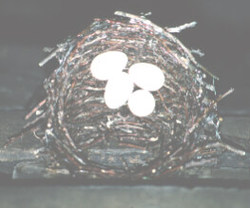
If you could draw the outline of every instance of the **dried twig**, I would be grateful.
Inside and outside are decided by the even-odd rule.
[[[193,21],[193,22],[188,23],[175,27],[169,27],[171,28],[165,27],[165,28],[168,32],[173,33],[179,33],[184,30],[190,28],[192,28],[196,26],[197,22]]]

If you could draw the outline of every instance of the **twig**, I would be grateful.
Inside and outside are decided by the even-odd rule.
[[[173,33],[179,33],[184,30],[186,29],[195,27],[197,23],[198,22],[194,21],[189,23],[188,23],[175,27],[169,27],[171,28],[165,27],[165,28],[168,32]]]
[[[39,63],[38,65],[41,67],[43,66],[49,61],[56,56],[57,53],[62,51],[64,49],[60,47],[55,50],[48,56],[40,62]]]

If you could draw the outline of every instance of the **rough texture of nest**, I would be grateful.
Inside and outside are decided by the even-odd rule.
[[[125,178],[152,178],[175,172],[183,168],[186,163],[204,156],[210,157],[210,149],[206,146],[221,139],[218,132],[219,121],[216,111],[215,89],[213,85],[207,83],[214,78],[203,67],[199,65],[186,47],[166,29],[162,29],[144,18],[117,11],[118,16],[112,19],[96,19],[89,27],[74,38],[58,46],[58,48],[50,57],[56,56],[60,65],[43,83],[48,96],[39,105],[36,110],[43,106],[44,110],[28,125],[29,129],[39,130],[42,134],[41,139],[49,149],[53,161],[69,169],[74,173],[78,173],[91,178],[108,178],[112,177]],[[105,105],[103,95],[106,82],[97,80],[92,75],[90,71],[90,65],[94,57],[101,53],[112,50],[121,51],[128,55],[129,60],[127,67],[139,62],[145,62],[155,64],[163,70],[165,77],[165,85],[159,90],[152,93],[157,103],[153,113],[146,117],[137,117],[132,114],[125,105],[118,109],[110,109]]]

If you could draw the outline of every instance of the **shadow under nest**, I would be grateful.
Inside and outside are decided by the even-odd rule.
[[[116,17],[109,19],[95,19],[91,25],[75,37],[63,43],[43,61],[41,66],[54,57],[59,60],[59,67],[52,72],[48,78],[44,80],[44,88],[47,95],[25,118],[30,120],[18,135],[11,138],[9,143],[13,141],[28,131],[32,131],[41,141],[49,152],[51,158],[48,165],[55,168],[64,167],[71,171],[72,175],[79,175],[91,178],[124,178],[139,179],[156,178],[167,175],[179,174],[183,168],[194,165],[199,165],[213,161],[221,151],[219,129],[219,119],[217,113],[217,102],[230,93],[232,90],[217,98],[212,80],[216,78],[197,62],[189,50],[174,36],[169,32],[168,28],[161,28],[145,18],[122,12],[116,12]],[[145,117],[138,117],[132,114],[126,104],[117,109],[110,109],[105,104],[103,96],[106,82],[95,79],[91,74],[90,67],[92,60],[98,55],[107,51],[120,51],[128,55],[128,62],[125,73],[132,64],[142,62],[151,63],[162,69],[165,77],[165,82],[163,87],[153,93],[156,103],[153,113]]]

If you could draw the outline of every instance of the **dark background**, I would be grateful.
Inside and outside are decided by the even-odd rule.
[[[196,20],[198,24],[195,28],[186,30],[176,36],[189,48],[199,49],[205,53],[205,56],[201,58],[197,57],[197,60],[215,74],[220,77],[220,81],[216,82],[217,90],[219,94],[224,92],[231,87],[235,88],[234,94],[222,101],[219,108],[229,113],[232,109],[240,110],[244,113],[249,112],[250,106],[250,94],[249,90],[250,84],[249,78],[250,58],[250,0],[150,0],[122,0],[124,1],[112,0],[101,1],[93,0],[89,1],[71,0],[0,0],[0,106],[18,108],[25,103],[32,93],[37,85],[41,84],[44,76],[43,70],[39,70],[38,63],[47,55],[41,51],[44,46],[54,47],[59,43],[65,40],[68,36],[77,34],[91,23],[93,19],[97,17],[111,17],[116,10],[120,10],[139,15],[142,12],[153,12],[148,18],[160,26],[176,26]],[[19,90],[27,91],[27,96],[20,96]]]

